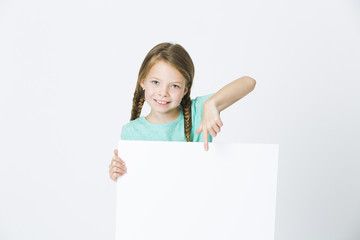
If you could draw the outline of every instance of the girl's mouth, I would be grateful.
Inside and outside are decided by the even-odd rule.
[[[169,102],[163,101],[158,100],[154,99],[155,102],[161,105],[165,105],[169,104]]]

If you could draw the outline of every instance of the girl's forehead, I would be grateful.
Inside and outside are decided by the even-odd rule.
[[[159,61],[153,65],[150,70],[148,74],[147,78],[151,78],[159,80],[169,80],[173,81],[184,82],[186,81],[183,75],[177,69],[177,68],[172,65],[171,64],[164,61]]]

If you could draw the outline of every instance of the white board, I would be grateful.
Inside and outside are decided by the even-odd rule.
[[[278,145],[270,144],[228,144],[210,143],[208,152],[204,151],[202,143],[137,141],[119,141],[118,150],[120,156],[126,163],[128,173],[119,178],[117,184],[117,211],[116,240],[213,240],[236,239],[273,240],[275,229],[275,212],[278,154]]]

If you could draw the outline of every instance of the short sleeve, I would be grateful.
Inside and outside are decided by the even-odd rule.
[[[199,127],[201,123],[203,114],[203,104],[214,94],[208,94],[210,95],[201,96],[196,98],[192,100],[192,125],[191,138],[193,142],[202,142],[203,140],[203,133],[197,134],[196,131]],[[212,137],[209,133],[208,141],[209,139],[209,142],[212,142]]]
[[[121,137],[121,140],[132,140],[130,139],[131,133],[130,135],[128,125],[124,125],[122,128],[120,139]]]

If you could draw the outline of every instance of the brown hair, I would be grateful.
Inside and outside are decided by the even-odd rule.
[[[187,142],[190,142],[191,130],[191,105],[190,92],[194,76],[194,66],[192,60],[190,56],[187,52],[182,46],[178,44],[166,43],[160,43],[151,49],[143,61],[139,71],[136,87],[134,94],[130,120],[134,120],[140,116],[143,104],[145,100],[144,91],[141,86],[141,81],[146,77],[150,70],[158,61],[162,60],[167,62],[176,68],[183,76],[186,80],[186,86],[188,90],[184,96],[180,104],[183,108],[184,124],[184,130]]]

